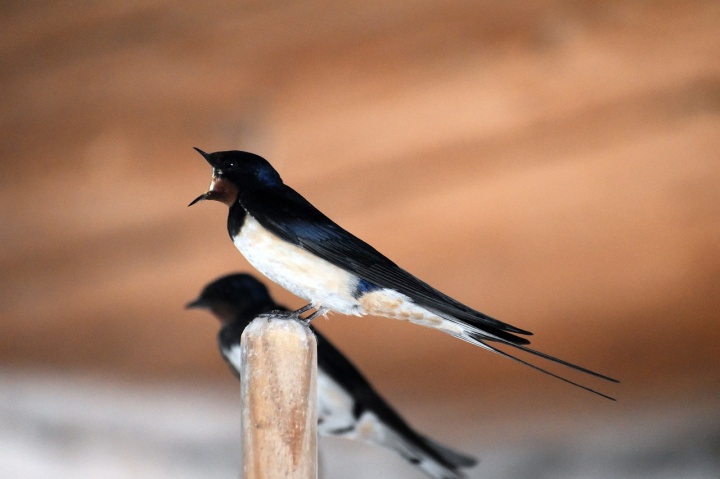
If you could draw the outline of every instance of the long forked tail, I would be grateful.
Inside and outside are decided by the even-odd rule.
[[[466,336],[458,336],[459,338],[481,347],[555,378],[579,388],[615,402],[616,399],[594,389],[571,380],[524,360],[510,354],[496,347],[489,345],[488,342],[498,342],[515,348],[533,355],[589,375],[614,383],[620,383],[615,379],[561,359],[516,343],[500,338],[495,338],[486,334],[475,332],[466,332]]]

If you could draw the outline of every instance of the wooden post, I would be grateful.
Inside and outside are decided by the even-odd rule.
[[[250,323],[243,333],[241,339],[242,368],[241,372],[243,457],[243,479],[317,479],[317,343],[314,335],[307,325],[291,313],[274,312],[259,316]]]

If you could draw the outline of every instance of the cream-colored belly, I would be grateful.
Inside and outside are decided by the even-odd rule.
[[[464,332],[460,326],[432,313],[424,308],[416,304],[404,294],[388,289],[382,289],[365,294],[358,301],[363,314],[382,316],[394,319],[408,321],[415,324],[438,329],[453,335],[460,335]]]
[[[357,281],[354,275],[294,245],[282,240],[265,229],[252,216],[248,215],[239,233],[235,236],[234,243],[250,264],[271,280],[298,296],[307,300],[317,307],[322,306],[346,314],[362,314],[358,309],[358,302],[352,295]]]

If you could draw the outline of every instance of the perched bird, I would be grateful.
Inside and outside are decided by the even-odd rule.
[[[365,378],[345,356],[328,340],[313,327],[317,339],[318,383],[318,432],[326,436],[337,436],[361,440],[396,452],[430,476],[437,479],[456,479],[464,477],[458,469],[476,465],[475,459],[439,444],[413,430],[373,388]],[[240,339],[242,332],[256,316],[275,310],[288,310],[274,302],[265,286],[249,274],[232,274],[220,278],[207,285],[197,299],[188,304],[187,308],[202,308],[210,310],[222,324],[218,337],[219,347],[223,357],[238,378],[241,370]]]
[[[280,176],[267,160],[252,153],[240,151],[222,151],[208,154],[196,148],[212,167],[212,180],[209,190],[191,202],[190,206],[202,200],[215,200],[230,206],[227,227],[231,240],[252,266],[273,281],[305,300],[322,315],[330,310],[350,315],[374,315],[397,319],[436,329],[526,365],[581,388],[609,399],[613,398],[509,354],[489,343],[500,343],[602,379],[617,382],[611,378],[527,347],[529,340],[523,337],[532,333],[495,319],[463,304],[432,287],[398,266],[371,246],[342,228],[322,213],[292,188],[284,184]]]

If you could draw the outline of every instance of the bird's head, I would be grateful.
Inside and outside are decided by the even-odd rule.
[[[200,149],[195,148],[208,162],[213,167],[211,184],[207,192],[201,195],[191,202],[189,207],[202,200],[213,200],[221,202],[229,206],[235,202],[240,190],[277,186],[283,183],[277,171],[262,157],[252,153],[241,151],[223,151],[212,153],[206,153]]]
[[[243,317],[249,323],[257,314],[277,307],[270,296],[266,287],[252,276],[248,274],[237,273],[224,276],[206,285],[198,298],[187,304],[186,308],[197,308],[210,310],[223,324]]]

